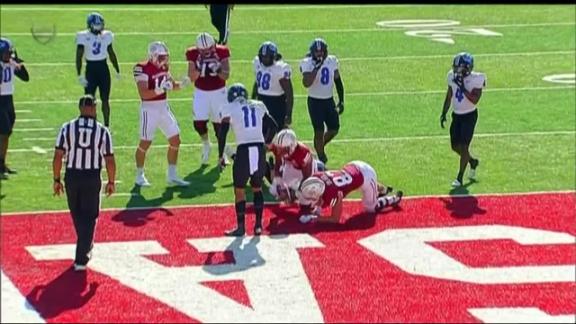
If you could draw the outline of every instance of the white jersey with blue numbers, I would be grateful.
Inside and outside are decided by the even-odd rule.
[[[99,35],[94,34],[88,30],[84,30],[77,33],[76,38],[76,45],[84,45],[84,56],[87,61],[99,61],[107,59],[108,55],[108,46],[112,44],[114,38],[114,34],[108,30],[103,30]]]
[[[267,67],[260,63],[258,56],[256,56],[253,61],[254,72],[256,77],[256,81],[258,94],[268,96],[280,96],[284,94],[284,91],[280,84],[280,79],[290,79],[292,71],[290,65],[281,60],[277,61],[271,66]]]
[[[316,75],[316,77],[312,85],[308,89],[308,96],[317,99],[328,99],[333,97],[334,77],[335,71],[339,70],[339,64],[337,58],[332,55],[328,55]],[[313,71],[315,64],[312,57],[306,57],[301,62],[300,67],[301,73]]]
[[[264,137],[262,132],[263,118],[267,113],[267,109],[263,102],[255,100],[245,100],[239,99],[231,103],[224,105],[220,113],[222,118],[230,117],[230,123],[235,134],[237,145],[252,143],[264,143]]]
[[[452,104],[453,110],[455,114],[465,114],[473,111],[476,109],[476,105],[469,100],[462,92],[457,85],[454,80],[455,76],[453,71],[449,70],[447,77],[447,82],[449,87],[450,86],[452,90]],[[474,89],[483,89],[486,85],[486,77],[484,73],[473,72],[464,78],[464,86],[466,90],[470,92]]]
[[[4,96],[7,95],[12,95],[14,92],[14,81],[15,77],[16,77],[14,73],[15,69],[14,63],[12,61],[8,63],[0,62],[1,72],[0,79],[1,77],[0,90],[0,95]]]

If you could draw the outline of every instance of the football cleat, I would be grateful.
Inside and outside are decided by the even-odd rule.
[[[262,231],[262,226],[260,225],[258,225],[254,227],[254,234],[257,235],[261,235]]]
[[[169,177],[167,181],[169,185],[176,186],[189,186],[190,184],[190,182],[184,180],[178,177]]]
[[[140,174],[142,175],[137,176],[135,182],[135,184],[141,187],[147,187],[151,186],[151,185],[147,179],[144,174]]]
[[[453,181],[451,185],[453,186],[451,187],[458,187],[462,186],[462,183],[457,179]]]
[[[86,265],[82,265],[74,263],[73,268],[74,266],[74,271],[80,272],[81,271],[86,271],[87,267]]]
[[[226,231],[224,234],[227,236],[237,236],[235,237],[244,236],[245,234],[245,230],[243,227],[239,227],[235,229],[230,231]]]
[[[309,223],[310,222],[319,217],[316,215],[311,214],[307,214],[299,217],[299,221],[303,224]]]

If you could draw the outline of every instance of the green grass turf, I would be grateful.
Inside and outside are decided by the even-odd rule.
[[[408,195],[447,194],[458,167],[458,158],[449,148],[448,130],[440,128],[438,121],[446,87],[446,77],[453,55],[464,49],[476,55],[475,70],[487,73],[487,88],[480,102],[480,115],[471,152],[480,158],[479,181],[458,192],[482,193],[574,190],[576,99],[573,85],[551,83],[541,80],[545,75],[575,73],[576,6],[330,6],[273,6],[262,11],[262,6],[238,6],[232,13],[230,42],[232,71],[230,82],[243,82],[251,88],[254,79],[251,62],[261,41],[274,40],[294,71],[293,83],[296,95],[293,125],[302,140],[311,141],[312,135],[298,63],[313,38],[320,35],[327,40],[331,53],[337,55],[346,91],[346,111],[341,120],[341,131],[334,143],[327,147],[332,169],[354,159],[365,160],[374,166],[383,182],[405,191]],[[103,200],[102,207],[111,207],[227,203],[233,200],[230,169],[220,174],[215,167],[215,144],[210,166],[201,169],[199,140],[191,124],[191,88],[171,95],[171,105],[181,127],[183,144],[179,164],[179,174],[193,182],[186,189],[165,189],[165,147],[153,147],[149,152],[145,173],[154,186],[137,191],[133,188],[134,172],[133,154],[138,141],[139,102],[130,68],[145,57],[147,45],[151,40],[165,40],[170,48],[173,74],[178,77],[186,73],[185,48],[193,44],[197,32],[206,30],[216,35],[204,6],[123,6],[99,6],[109,29],[116,33],[114,45],[121,64],[122,80],[112,80],[112,126],[118,166],[118,195]],[[32,82],[27,84],[17,81],[15,99],[18,118],[7,161],[21,173],[1,183],[0,211],[4,212],[67,209],[65,199],[52,198],[51,160],[53,143],[59,127],[77,114],[76,101],[82,90],[77,84],[74,63],[74,33],[83,28],[90,6],[0,6],[0,33],[13,41],[21,57],[26,59]],[[450,19],[460,21],[460,27],[486,28],[503,36],[454,35],[454,46],[407,35],[402,28],[378,28],[377,21],[399,19]],[[31,26],[42,27],[56,25],[57,37],[44,46],[30,36]],[[166,145],[163,135],[158,131],[154,145]],[[18,131],[29,128],[50,128],[44,131]],[[45,154],[32,152],[33,146],[46,150]]]

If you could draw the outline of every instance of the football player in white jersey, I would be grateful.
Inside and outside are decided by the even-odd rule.
[[[257,99],[264,102],[270,114],[274,119],[279,128],[289,128],[292,120],[292,112],[294,99],[291,78],[291,69],[290,65],[283,61],[276,45],[273,42],[267,41],[262,43],[259,49],[258,54],[253,60],[253,64],[255,76],[255,82],[253,88],[252,99]],[[276,129],[268,123],[265,122],[263,131],[267,145],[269,144],[274,136],[280,129]]]
[[[314,132],[314,145],[319,158],[322,162],[326,164],[327,158],[325,151],[325,147],[337,134],[340,126],[339,115],[344,112],[344,89],[339,70],[339,66],[337,58],[333,55],[328,55],[328,46],[325,40],[317,37],[310,46],[308,55],[301,61],[300,68],[303,75],[303,84],[308,90],[308,109]],[[333,89],[335,85],[339,99],[337,106],[333,98]]]
[[[18,173],[14,170],[9,168],[6,164],[6,158],[10,135],[11,135],[16,118],[13,99],[15,75],[23,81],[29,82],[29,75],[21,59],[18,56],[12,45],[11,41],[5,38],[0,38],[0,179],[6,179],[8,174],[13,174]]]
[[[450,137],[452,150],[456,152],[460,157],[460,165],[457,177],[452,183],[452,187],[460,187],[463,183],[463,175],[469,162],[470,170],[468,175],[470,179],[475,179],[476,175],[476,169],[479,164],[479,160],[471,156],[469,150],[469,146],[472,140],[478,116],[477,105],[482,95],[482,90],[486,85],[486,78],[485,73],[473,72],[474,62],[473,56],[469,53],[463,52],[458,54],[454,57],[452,69],[448,72],[447,79],[448,87],[440,119],[442,129],[446,120],[446,115],[450,107],[453,106],[452,119],[450,127]]]
[[[237,149],[232,168],[235,198],[235,206],[237,221],[237,229],[225,232],[226,236],[243,236],[245,232],[245,217],[246,201],[244,188],[249,179],[252,188],[254,207],[256,218],[254,229],[254,235],[260,235],[262,231],[262,218],[264,203],[264,197],[261,189],[265,170],[265,146],[262,126],[264,118],[271,118],[265,105],[260,101],[248,100],[248,93],[243,84],[235,83],[228,90],[228,104],[221,108],[221,123],[218,141],[220,164],[221,169],[225,167],[224,150],[226,143],[226,137],[231,124],[236,139]]]
[[[85,90],[85,94],[90,94],[94,96],[97,88],[99,89],[105,126],[109,128],[110,122],[110,110],[109,99],[111,83],[109,70],[106,59],[109,57],[116,72],[116,78],[120,80],[120,74],[118,61],[112,46],[114,35],[111,31],[104,29],[104,19],[101,14],[94,12],[88,15],[87,20],[87,29],[77,33],[76,38],[77,49],[76,50],[76,67],[79,83]],[[86,61],[86,71],[85,76],[81,75],[83,56]]]

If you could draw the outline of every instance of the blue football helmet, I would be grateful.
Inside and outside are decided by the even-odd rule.
[[[311,44],[309,48],[309,55],[316,61],[322,61],[327,57],[328,53],[328,45],[324,39],[320,38],[316,38]],[[320,52],[321,50],[321,55],[317,55],[317,52]]]
[[[466,52],[461,52],[454,57],[453,62],[453,70],[455,74],[465,76],[469,75],[472,72],[474,64],[474,59],[472,55],[470,53]]]
[[[88,15],[87,20],[87,27],[92,33],[97,34],[101,32],[104,28],[104,19],[102,15],[96,12],[93,12]]]
[[[258,54],[259,59],[261,63],[265,66],[270,66],[274,64],[274,61],[278,60],[280,56],[276,44],[270,41],[265,41],[267,42],[262,43],[259,49]]]
[[[2,37],[0,39],[0,59],[5,62],[9,61],[13,51],[13,46],[10,40],[6,38]]]
[[[246,88],[243,84],[239,83],[235,83],[229,87],[227,96],[230,103],[234,101],[238,98],[244,98],[246,101],[248,98],[248,92]]]

